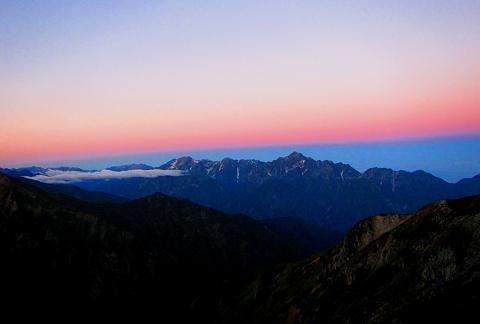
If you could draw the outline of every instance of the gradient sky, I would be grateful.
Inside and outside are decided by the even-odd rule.
[[[480,1],[424,1],[152,1],[54,1],[0,0],[0,165],[38,164],[45,161],[91,159],[103,156],[163,151],[177,151],[254,146],[327,144],[395,140],[480,133]]]

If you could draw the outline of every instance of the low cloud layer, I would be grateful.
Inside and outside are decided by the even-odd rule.
[[[150,170],[137,170],[119,171],[103,170],[90,172],[72,171],[63,171],[50,169],[45,174],[29,177],[25,177],[30,179],[46,183],[65,184],[85,181],[89,180],[112,179],[134,178],[136,177],[149,178],[153,178],[161,176],[182,176],[186,174],[180,170],[162,170],[158,169]]]

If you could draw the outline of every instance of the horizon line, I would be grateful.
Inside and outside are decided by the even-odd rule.
[[[83,154],[67,157],[69,158],[55,157],[47,158],[39,160],[32,159],[31,162],[23,161],[18,162],[1,164],[0,168],[18,168],[35,166],[35,164],[45,164],[50,163],[54,164],[63,163],[68,163],[61,166],[76,166],[67,164],[71,162],[88,161],[98,159],[103,159],[119,157],[119,158],[137,155],[145,155],[165,153],[168,154],[186,152],[211,152],[227,150],[235,150],[258,149],[262,148],[279,149],[295,146],[311,147],[326,146],[370,145],[381,144],[400,144],[415,143],[461,139],[471,139],[480,137],[480,131],[478,132],[473,132],[450,134],[418,136],[418,135],[395,137],[376,139],[369,139],[317,141],[289,142],[284,143],[258,144],[247,144],[219,145],[185,148],[180,147],[178,148],[154,149],[137,151],[137,150],[107,153],[89,154]]]

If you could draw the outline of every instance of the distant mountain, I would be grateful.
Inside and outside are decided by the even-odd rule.
[[[190,157],[184,157],[172,160],[159,167],[164,170],[181,170],[186,172],[186,176],[170,177],[117,179],[85,181],[76,184],[84,189],[104,192],[133,199],[159,192],[189,200],[230,213],[242,213],[261,219],[280,217],[297,217],[319,225],[323,228],[345,231],[358,221],[371,215],[388,212],[410,213],[423,206],[436,200],[447,198],[456,198],[480,193],[480,176],[468,179],[452,184],[423,171],[410,172],[379,168],[372,168],[362,174],[347,164],[324,161],[317,161],[296,152],[269,162],[253,160],[235,160],[227,158],[220,161],[196,160]]]
[[[480,279],[478,275],[480,267],[480,195],[459,200],[441,201],[428,206],[411,215],[382,215],[369,218],[356,225],[337,246],[322,254],[315,255],[301,262],[282,265],[273,270],[264,272],[241,292],[231,307],[224,310],[224,322],[229,323],[435,323],[469,323],[475,318],[480,304]]]
[[[68,171],[85,172],[92,172],[92,170],[86,170],[76,167],[53,167],[55,168],[50,168],[51,170],[64,171]]]
[[[331,179],[347,179],[359,177],[360,173],[347,164],[338,163],[334,163],[330,161],[317,161],[311,158],[306,157],[298,152],[294,152],[288,156],[279,158],[271,162],[264,162],[256,160],[235,160],[227,158],[220,161],[200,160],[195,160],[190,157],[184,157],[170,161],[159,167],[162,169],[189,171],[191,175],[205,175],[215,179],[225,185],[240,184],[260,185],[273,178],[293,178],[301,176],[314,176]]]
[[[110,202],[125,202],[129,200],[128,198],[117,196],[112,195],[107,193],[96,191],[90,191],[82,189],[76,186],[71,185],[59,184],[50,184],[32,180],[26,178],[18,177],[17,176],[17,180],[39,188],[47,192],[52,195],[60,198],[65,197],[71,197],[82,201],[95,203]]]
[[[47,174],[45,173],[49,170],[46,168],[45,168],[33,166],[31,167],[17,168],[16,169],[12,168],[0,168],[0,172],[7,174],[11,176],[23,176],[21,177],[28,176],[34,176],[42,174]]]
[[[0,168],[0,172],[11,176],[24,177],[31,177],[39,175],[46,175],[49,170],[60,171],[69,172],[67,171],[86,172],[92,172],[92,170],[85,170],[80,168],[74,167],[64,167],[66,166],[58,167],[46,168],[34,166],[30,167],[18,168],[10,168],[4,169]]]
[[[53,305],[87,311],[93,308],[106,310],[113,306],[117,313],[141,308],[145,312],[160,313],[163,320],[171,317],[180,322],[191,316],[197,319],[215,313],[219,296],[232,289],[263,267],[299,258],[303,253],[297,244],[263,224],[246,216],[232,216],[182,200],[158,194],[131,202],[91,204],[75,200],[58,199],[31,185],[0,174],[0,256],[3,265],[0,270],[0,293],[4,305],[42,306]]]
[[[469,178],[463,179],[456,183],[456,186],[457,190],[463,191],[470,194],[480,192],[480,174],[472,178]]]
[[[82,172],[95,172],[99,170],[86,170],[76,167],[64,167],[66,166],[58,167],[54,167],[46,168],[33,166],[31,167],[20,168],[14,169],[10,168],[4,169],[0,168],[0,172],[12,176],[17,176],[32,177],[38,175],[46,175],[49,170],[58,171],[71,172],[69,171]],[[133,170],[152,170],[156,168],[145,164],[130,164],[126,165],[114,166],[104,169],[117,172]]]
[[[316,252],[325,250],[333,246],[341,240],[342,236],[340,232],[325,229],[316,224],[310,223],[299,218],[287,217],[281,217],[277,218],[272,218],[264,220],[262,222],[278,233],[291,240],[298,243],[307,254],[312,254]]]
[[[388,212],[410,213],[427,204],[439,199],[458,198],[469,195],[480,194],[480,175],[470,179],[464,179],[455,184],[449,183],[424,171],[407,172],[381,168],[371,168],[362,174],[347,164],[313,160],[296,151],[289,155],[270,162],[264,162],[256,160],[237,160],[226,158],[220,161],[196,160],[188,156],[172,160],[157,168],[142,164],[134,164],[107,168],[111,171],[119,172],[118,176],[98,171],[91,177],[71,176],[66,173],[65,182],[74,181],[74,185],[89,191],[103,192],[115,196],[137,199],[159,192],[188,200],[229,213],[247,214],[258,219],[285,217],[300,218],[325,228],[345,232],[358,221],[371,215]],[[32,167],[20,169],[5,169],[6,173],[13,176],[26,176],[45,175],[50,169]],[[177,174],[161,174],[162,171],[169,172],[181,171]],[[159,176],[145,173],[158,171]],[[67,171],[76,168],[55,168]],[[57,175],[58,182],[65,181]],[[146,171],[133,174],[127,172]]]
[[[106,170],[114,171],[118,172],[122,171],[137,170],[151,170],[155,169],[154,167],[144,164],[127,164],[129,165],[125,165],[108,167]]]

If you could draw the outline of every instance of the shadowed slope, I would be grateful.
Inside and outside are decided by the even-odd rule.
[[[38,189],[0,174],[0,254],[3,264],[1,273],[2,298],[12,305],[19,303],[23,305],[54,305],[77,309],[103,309],[113,307],[119,312],[140,309],[146,312],[160,312],[164,315],[179,320],[192,316],[211,316],[219,296],[246,278],[258,268],[298,257],[300,252],[293,244],[264,225],[245,216],[229,216],[217,211],[199,206],[187,201],[158,194],[136,201],[124,203],[90,204],[73,200],[59,200]]]
[[[227,321],[251,323],[386,323],[437,322],[443,320],[462,322],[475,315],[480,304],[478,289],[480,285],[478,274],[480,270],[480,195],[457,200],[436,202],[411,215],[389,215],[372,217],[356,225],[338,245],[325,253],[314,256],[301,262],[280,266],[276,270],[262,274],[243,291],[236,306],[228,312]]]

